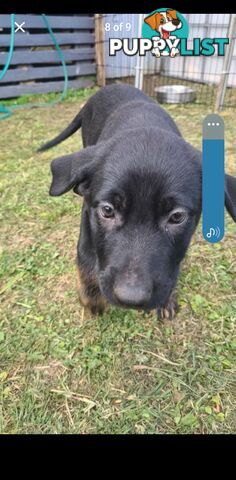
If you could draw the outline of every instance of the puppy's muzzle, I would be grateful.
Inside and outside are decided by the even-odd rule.
[[[125,280],[121,278],[115,282],[113,290],[113,294],[117,301],[122,305],[132,307],[139,307],[146,305],[150,301],[152,293],[152,286],[150,282],[133,281],[132,277],[129,279]]]
[[[175,26],[178,26],[180,22],[180,20],[178,19],[173,19],[172,22]]]

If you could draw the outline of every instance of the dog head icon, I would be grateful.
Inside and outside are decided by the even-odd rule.
[[[145,18],[144,21],[154,30],[160,34],[160,37],[164,39],[164,40],[168,39],[171,34],[176,30],[181,28],[182,27],[182,23],[177,16],[176,10],[168,10],[166,11],[156,12]]]

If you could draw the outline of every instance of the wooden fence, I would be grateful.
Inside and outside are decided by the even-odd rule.
[[[6,74],[0,82],[0,98],[8,98],[28,94],[63,91],[64,80],[63,69],[59,55],[55,48],[53,41],[45,25],[41,15],[21,15],[16,14],[16,22],[20,25],[24,22],[23,28],[26,32],[19,31],[15,33],[14,51],[10,66]],[[75,89],[89,87],[95,84],[96,65],[95,60],[95,52],[94,15],[48,15],[48,20],[63,54],[67,67],[69,82],[68,87]],[[0,14],[0,71],[4,66],[9,52],[11,34],[10,25],[11,21],[10,15]]]

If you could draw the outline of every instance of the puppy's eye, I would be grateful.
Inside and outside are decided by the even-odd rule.
[[[179,210],[181,211],[176,211],[171,214],[168,219],[168,223],[175,224],[179,224],[183,222],[186,218],[186,212]]]
[[[103,205],[100,209],[100,213],[102,217],[106,218],[110,218],[114,217],[114,210],[113,206],[106,204],[108,205]]]
[[[161,24],[165,23],[165,20],[162,18],[160,21]]]

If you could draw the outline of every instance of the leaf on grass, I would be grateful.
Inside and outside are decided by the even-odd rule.
[[[211,399],[212,403],[217,404],[215,405],[220,405],[221,402],[220,397],[219,395],[214,395]]]
[[[206,307],[208,304],[205,298],[198,294],[195,294],[191,301],[191,306],[194,312],[197,313],[202,307]]]
[[[178,425],[181,419],[181,417],[180,416],[176,416],[175,418],[174,416],[174,420],[176,424],[177,425]]]
[[[196,425],[197,421],[197,418],[191,413],[188,414],[181,418],[181,424],[185,426],[192,426]]]
[[[148,362],[149,359],[148,356],[139,353],[135,355],[136,360],[140,363],[143,364],[147,362]]]
[[[224,413],[220,412],[221,413],[216,414],[216,417],[218,421],[223,422],[224,422],[225,418],[225,417]]]
[[[8,375],[8,372],[4,371],[0,372],[0,381],[4,382],[4,379],[5,381]]]

